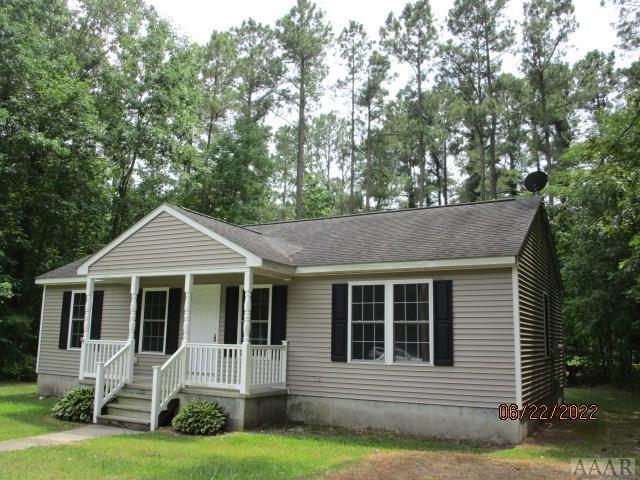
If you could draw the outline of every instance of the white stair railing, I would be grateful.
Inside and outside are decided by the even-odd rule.
[[[97,371],[97,364],[100,362],[105,363],[117,353],[123,346],[127,344],[127,341],[97,340],[85,340],[82,346],[83,352],[80,378],[95,378]]]
[[[130,361],[131,356],[130,351],[132,347],[131,343],[125,342],[125,344],[110,358],[105,362],[98,362],[97,365],[94,405],[93,423],[96,423],[102,409],[118,392],[127,382],[130,377],[131,362]]]
[[[185,365],[187,346],[183,344],[162,366],[153,366],[152,395],[150,426],[152,432],[158,427],[158,418],[159,414],[169,402],[176,393],[184,386],[185,372]]]
[[[268,346],[264,345],[251,345],[251,360],[252,364],[251,369],[250,385],[254,385],[274,387],[286,387],[287,342],[283,340],[283,345],[272,345]]]

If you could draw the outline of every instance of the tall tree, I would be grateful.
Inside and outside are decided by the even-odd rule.
[[[275,132],[274,139],[274,175],[273,180],[275,193],[277,198],[276,202],[279,212],[278,216],[280,220],[286,220],[292,218],[293,209],[290,207],[295,204],[295,200],[291,203],[291,194],[292,186],[295,185],[295,166],[297,156],[295,146],[297,135],[295,128],[289,125],[283,125]]]
[[[566,84],[571,80],[566,66],[561,61],[564,46],[569,36],[577,27],[572,0],[529,0],[524,3],[524,14],[522,48],[522,69],[531,87],[532,97],[530,105],[530,120],[534,142],[532,146],[537,163],[537,167],[540,168],[539,155],[541,151],[545,159],[547,172],[551,173],[554,161],[560,152],[554,146],[552,129],[555,124],[560,126],[561,130],[556,130],[557,135],[561,137],[566,124],[567,98]],[[565,145],[566,141],[561,141],[559,145]]]
[[[415,127],[418,146],[416,163],[419,169],[417,204],[423,206],[427,203],[426,187],[427,183],[426,166],[426,151],[423,120],[424,116],[424,85],[428,68],[428,63],[434,50],[437,33],[434,23],[430,4],[428,0],[418,0],[412,3],[407,3],[398,18],[391,12],[387,18],[385,24],[380,30],[381,44],[388,53],[394,56],[401,62],[410,66],[413,71],[415,84],[417,89],[415,112],[414,116],[417,121],[413,122]]]
[[[239,109],[246,118],[256,122],[263,120],[267,114],[277,107],[281,97],[279,90],[283,73],[283,64],[278,52],[275,31],[270,27],[250,19],[242,22],[240,27],[233,29],[233,37],[237,55],[236,68],[238,96],[240,100]]]
[[[366,76],[358,98],[358,104],[365,109],[366,114],[365,155],[364,188],[366,211],[371,208],[370,202],[374,185],[373,178],[373,157],[376,139],[379,128],[375,125],[383,117],[386,96],[388,92],[385,85],[389,78],[390,63],[387,57],[375,50],[369,57],[366,69]],[[350,168],[354,168],[354,162]]]
[[[523,79],[512,74],[505,73],[496,78],[495,87],[495,92],[500,110],[497,129],[498,145],[498,156],[507,159],[507,169],[502,171],[502,188],[512,197],[519,195],[519,186],[524,173],[531,164],[531,159],[527,147],[529,139],[529,132],[527,126],[527,115],[528,101],[530,97],[527,82]]]
[[[456,0],[448,15],[447,24],[454,37],[454,44],[459,58],[457,68],[461,70],[457,73],[468,78],[467,82],[473,87],[474,102],[480,110],[475,114],[476,122],[475,128],[479,150],[481,182],[481,199],[485,199],[485,175],[486,167],[485,144],[485,128],[488,132],[489,148],[489,197],[493,199],[497,198],[497,177],[496,166],[498,161],[496,144],[497,116],[498,107],[495,92],[494,80],[498,73],[501,65],[500,58],[511,45],[514,38],[514,30],[509,21],[505,20],[504,12],[507,0]],[[485,111],[490,118],[486,128]]]
[[[321,81],[326,75],[325,55],[332,37],[332,30],[330,24],[325,21],[324,11],[320,10],[315,3],[305,0],[297,0],[296,5],[283,17],[277,21],[277,37],[283,49],[283,57],[290,69],[289,82],[295,90],[294,96],[297,100],[298,117],[297,134],[296,218],[303,218],[304,157],[305,137],[305,117],[308,100],[316,98]]]
[[[340,54],[345,63],[347,71],[347,77],[340,84],[348,86],[351,109],[351,132],[350,156],[351,164],[350,190],[349,197],[350,201],[349,210],[352,214],[355,210],[354,187],[355,183],[356,147],[355,135],[356,123],[356,99],[359,86],[356,85],[360,78],[366,61],[367,53],[370,47],[364,27],[361,23],[351,20],[348,26],[344,28],[338,39]]]
[[[611,102],[611,96],[618,84],[618,73],[615,67],[615,52],[604,53],[598,50],[592,50],[572,66],[572,71],[575,83],[575,99],[576,107],[584,110],[592,114],[610,106]]]

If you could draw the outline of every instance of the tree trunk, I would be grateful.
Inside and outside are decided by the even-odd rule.
[[[306,97],[304,78],[305,78],[305,69],[306,67],[303,60],[300,67],[300,84],[298,131],[297,169],[296,180],[296,219],[303,219],[303,201],[304,165],[304,153],[305,131],[305,119]]]
[[[443,145],[443,149],[442,172],[442,189],[444,205],[448,205],[448,182],[447,159],[447,144],[448,138],[446,138]]]
[[[371,133],[371,105],[368,105],[367,110],[367,127],[366,150],[366,165],[365,184],[366,206],[366,210],[369,211],[370,209],[370,205],[371,177],[372,156]]]
[[[354,184],[355,184],[355,72],[352,71],[351,80],[351,130],[350,134],[351,146],[351,153],[350,162],[351,166],[350,179],[350,213],[354,213],[355,209]]]
[[[551,142],[547,114],[546,89],[544,75],[544,71],[540,71],[539,76],[542,113],[542,123],[544,139],[544,152],[546,163],[547,176],[551,174],[552,162]],[[554,200],[553,196],[549,194],[549,204],[552,205]]]
[[[418,162],[419,166],[418,191],[418,205],[421,207],[425,206],[426,190],[426,178],[425,151],[424,138],[422,126],[422,122],[424,121],[423,108],[422,80],[421,73],[421,68],[418,63],[417,70],[417,77],[418,105],[419,119],[418,123],[420,130],[418,140]]]
[[[492,72],[489,48],[489,41],[485,36],[485,61],[486,65],[488,94],[491,101],[491,117],[490,140],[490,162],[489,166],[490,176],[490,199],[497,199],[497,176],[496,167],[497,163],[496,146],[496,135],[497,123],[495,109],[496,108],[495,103],[492,81]],[[485,27],[485,33],[487,30]]]
[[[485,155],[484,138],[482,134],[478,132],[479,163],[480,175],[480,199],[485,201],[486,181],[486,164]]]

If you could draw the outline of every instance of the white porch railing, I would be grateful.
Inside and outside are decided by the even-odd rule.
[[[251,371],[250,385],[270,386],[277,387],[279,386],[284,387],[286,383],[287,347],[286,342],[282,345],[261,346],[255,345],[251,345],[251,362],[252,366]]]
[[[187,356],[185,384],[195,386],[211,386],[236,389],[240,387],[242,363],[242,345],[216,344],[206,344],[188,343],[187,348]]]
[[[80,378],[95,378],[97,371],[97,364],[101,362],[105,363],[117,353],[121,348],[127,344],[127,341],[95,340],[85,340],[82,347],[83,353],[81,356],[83,361],[81,367]]]
[[[93,421],[96,423],[103,406],[113,398],[117,393],[126,383],[130,377],[132,365],[131,364],[131,354],[130,350],[132,345],[126,341],[125,344],[109,359],[105,363],[101,362],[97,363]]]

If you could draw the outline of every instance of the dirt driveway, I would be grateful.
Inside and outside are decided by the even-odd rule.
[[[382,452],[373,455],[345,469],[330,474],[324,477],[327,480],[384,480],[388,479],[401,480],[435,479],[440,480],[536,480],[542,479],[559,480],[575,478],[568,474],[569,465],[559,462],[537,462],[509,459],[497,459],[481,455],[446,452]]]

